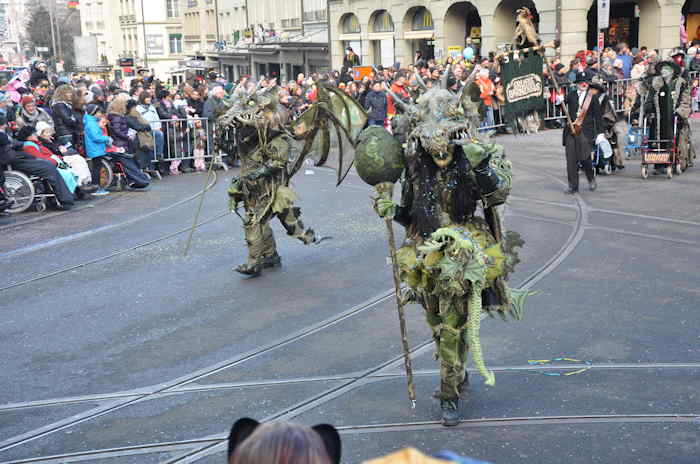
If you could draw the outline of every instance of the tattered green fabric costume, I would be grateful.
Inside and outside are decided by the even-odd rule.
[[[317,243],[324,238],[317,238],[312,229],[305,229],[300,219],[301,209],[295,206],[296,196],[289,186],[289,181],[312,154],[316,154],[315,166],[322,166],[328,161],[330,146],[330,129],[334,127],[338,140],[338,183],[346,175],[352,163],[344,165],[341,132],[353,143],[367,119],[361,106],[338,89],[328,88],[322,83],[317,83],[317,101],[295,121],[289,121],[289,112],[279,102],[279,89],[274,82],[269,87],[239,85],[227,103],[228,109],[216,120],[220,136],[233,127],[236,132],[236,143],[241,162],[241,176],[234,178],[229,189],[230,209],[238,214],[239,205],[243,205],[245,213],[242,217],[248,249],[247,262],[235,268],[238,272],[250,275],[259,275],[262,268],[278,265],[281,261],[276,249],[273,233],[269,223],[274,217],[278,218],[289,235],[298,239],[305,244]],[[294,142],[304,142],[300,150],[292,150]]]
[[[501,146],[477,137],[479,124],[477,107],[478,89],[473,89],[473,73],[462,92],[456,96],[444,89],[428,89],[415,104],[404,104],[395,98],[404,113],[394,119],[395,134],[403,143],[405,169],[403,174],[401,203],[397,205],[389,198],[379,196],[375,207],[381,217],[391,216],[406,228],[406,242],[397,254],[401,280],[411,288],[411,294],[424,308],[436,344],[441,376],[440,388],[436,395],[440,399],[444,425],[455,425],[459,422],[458,401],[467,380],[465,368],[470,350],[476,366],[489,386],[495,383],[494,375],[486,369],[479,340],[480,323],[483,312],[521,319],[526,292],[517,292],[506,287],[505,279],[518,261],[516,250],[523,243],[515,233],[503,233],[496,207],[506,202],[512,186],[511,166]],[[378,161],[390,150],[379,142],[382,137],[374,136],[372,141],[360,145],[356,160],[358,173],[373,185],[372,172],[382,166]],[[475,214],[480,204],[483,216]]]
[[[297,196],[288,186],[289,180],[287,175],[286,166],[290,148],[289,143],[283,136],[277,136],[266,144],[259,145],[251,152],[241,151],[241,175],[233,180],[229,188],[229,203],[231,211],[237,211],[239,203],[243,204],[245,214],[242,218],[246,242],[248,246],[248,258],[246,263],[239,267],[239,271],[259,272],[259,266],[266,267],[280,263],[274,236],[269,223],[274,217],[278,218],[289,235],[298,239],[305,244],[313,243],[316,239],[313,229],[305,229],[300,219],[301,209],[293,205]],[[251,131],[248,136],[255,136]]]
[[[228,191],[230,209],[237,213],[241,203],[244,209],[242,219],[248,251],[248,257],[245,263],[235,268],[239,273],[258,276],[262,268],[279,265],[281,260],[277,252],[274,235],[269,223],[274,217],[278,218],[289,235],[297,238],[305,244],[314,243],[316,239],[313,229],[305,229],[300,219],[301,211],[294,204],[296,196],[288,186],[291,175],[287,166],[291,152],[290,137],[283,132],[289,114],[278,102],[276,86],[260,89],[239,86],[233,94],[228,109],[217,121],[220,128],[236,127],[236,141],[241,163],[240,176],[233,179]]]

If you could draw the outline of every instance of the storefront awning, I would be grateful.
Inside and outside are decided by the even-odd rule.
[[[425,39],[430,40],[434,39],[434,30],[420,30],[418,31],[410,31],[404,32],[404,39],[410,40],[421,39]]]

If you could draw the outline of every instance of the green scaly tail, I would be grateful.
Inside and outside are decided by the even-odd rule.
[[[483,358],[480,340],[480,327],[482,311],[482,301],[481,296],[484,286],[483,282],[473,280],[472,285],[471,300],[469,305],[469,309],[467,335],[469,346],[477,371],[484,377],[486,386],[495,386],[495,374],[487,369]]]

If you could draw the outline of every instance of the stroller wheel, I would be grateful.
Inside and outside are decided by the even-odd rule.
[[[611,165],[610,163],[606,163],[604,167],[604,172],[606,175],[610,175],[612,171]]]
[[[647,179],[648,177],[648,168],[646,165],[642,165],[641,168],[641,176],[643,179]]]

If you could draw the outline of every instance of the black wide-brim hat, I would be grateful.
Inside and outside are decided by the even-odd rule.
[[[574,84],[582,83],[583,82],[591,84],[590,83],[591,79],[588,73],[584,72],[578,72],[575,77]]]
[[[678,77],[682,72],[682,70],[680,66],[675,62],[670,60],[665,60],[667,61],[661,61],[655,64],[655,70],[657,75],[660,75],[661,69],[661,68],[665,66],[669,66],[673,68],[674,72],[674,77]]]
[[[597,90],[601,92],[607,92],[608,90],[604,80],[599,76],[595,76],[589,83],[589,87]]]

